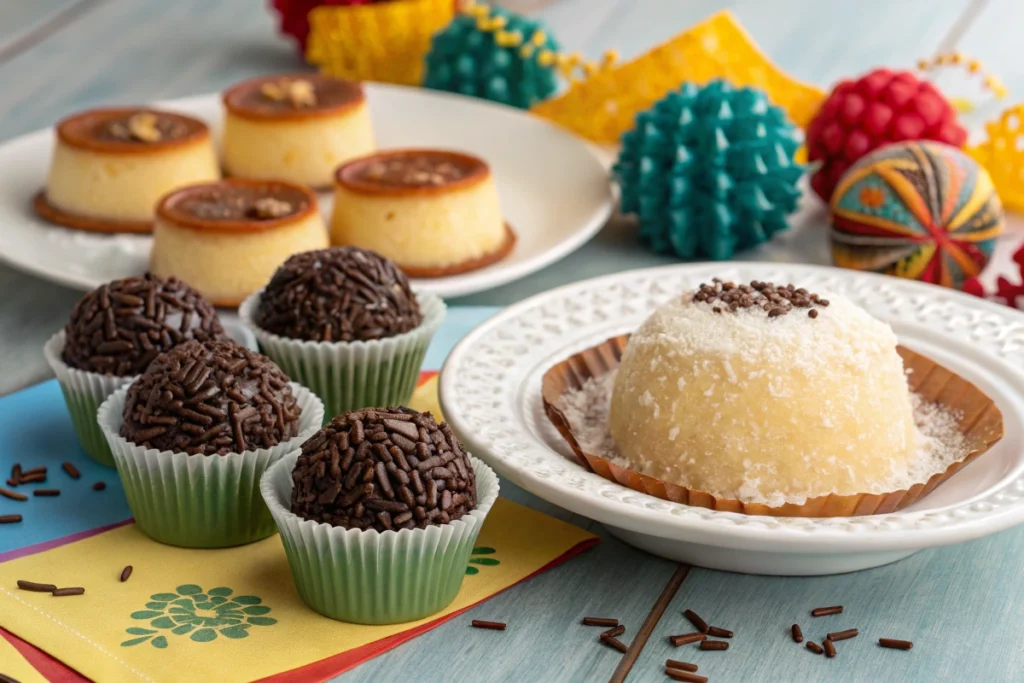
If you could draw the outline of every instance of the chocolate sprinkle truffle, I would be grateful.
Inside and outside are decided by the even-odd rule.
[[[430,413],[422,413],[406,408],[381,408],[348,412],[335,418],[305,442],[293,472],[292,512],[306,519],[347,528],[372,529],[379,531],[419,528],[446,523],[460,518],[476,507],[476,480],[469,458],[447,423],[438,425]]]
[[[256,325],[269,332],[292,339],[331,342],[369,341],[393,336],[410,331],[422,323],[422,314],[407,278],[393,263],[374,252],[354,247],[334,247],[293,255],[279,268],[262,294],[255,318]]]
[[[130,442],[150,448],[191,454],[220,455],[272,447],[298,434],[301,409],[290,387],[288,377],[268,358],[228,341],[188,341],[157,357],[127,391],[121,435]]]
[[[85,295],[74,307],[69,324],[65,328],[66,340],[62,359],[71,367],[95,373],[118,376],[139,375],[160,354],[185,341],[196,339],[201,341],[226,338],[214,307],[195,290],[175,278],[163,280],[148,274],[110,282]]]

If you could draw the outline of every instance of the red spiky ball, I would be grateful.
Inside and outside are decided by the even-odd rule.
[[[933,85],[916,77],[913,73],[879,68],[857,79],[841,81],[832,91],[808,126],[806,138],[810,162],[821,161],[822,165],[811,178],[811,186],[823,200],[828,202],[841,176],[852,164],[871,151],[888,143],[907,140],[935,140],[960,148],[966,141],[967,131],[958,124],[953,107]]]

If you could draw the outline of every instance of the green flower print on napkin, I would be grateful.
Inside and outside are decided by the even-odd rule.
[[[480,546],[473,549],[469,561],[470,565],[477,564],[475,565],[494,566],[500,564],[500,561],[494,558],[486,557],[477,557],[480,556],[492,555],[497,551],[493,548]],[[479,573],[479,568],[472,566],[467,566],[465,573],[468,575],[474,575]]]
[[[270,626],[276,624],[278,620],[266,616],[272,608],[262,605],[261,598],[251,595],[233,596],[233,590],[226,587],[218,587],[205,592],[197,585],[188,584],[178,586],[175,593],[158,593],[151,596],[144,609],[130,614],[132,619],[149,621],[150,628],[132,627],[126,629],[127,634],[135,637],[120,643],[124,647],[133,646],[148,641],[152,646],[162,649],[168,646],[167,635],[181,636],[188,635],[191,640],[197,642],[210,642],[221,636],[231,639],[247,638],[251,626]]]

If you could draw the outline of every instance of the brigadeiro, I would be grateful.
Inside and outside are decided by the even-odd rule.
[[[156,359],[127,391],[120,434],[130,442],[163,451],[210,455],[270,448],[297,435],[301,410],[286,375],[268,358],[229,341],[214,341],[203,343],[192,341],[179,345]]]
[[[382,410],[353,411],[335,418],[304,444],[292,475],[294,485],[291,501],[291,511],[304,518],[348,528],[387,530],[423,528],[431,524],[444,524],[460,518],[476,506],[475,477],[467,455],[447,424],[438,425],[433,417],[407,408],[390,408]]]
[[[266,469],[317,431],[323,420],[323,404],[307,389],[292,382],[271,359],[229,341],[213,340],[202,342],[192,339],[158,356],[132,384],[115,392],[99,409],[98,421],[109,444],[138,527],[157,541],[188,547],[224,547],[256,541],[272,534],[275,526],[258,493],[258,481]]]
[[[80,442],[89,456],[105,465],[114,465],[108,446],[96,423],[96,409],[114,390],[130,382],[143,371],[156,356],[189,339],[206,340],[227,338],[214,307],[195,290],[175,278],[165,280],[147,275],[112,281],[86,294],[74,307],[68,325],[47,342],[44,352],[60,383]]]
[[[240,316],[258,337],[262,349],[294,379],[309,387],[324,400],[329,415],[376,405],[396,405],[408,402],[414,390],[428,344],[445,317],[445,305],[436,295],[415,291],[405,274],[389,261],[375,252],[354,247],[334,247],[292,255],[276,272],[264,289],[245,300],[239,310]]]
[[[422,618],[446,608],[459,591],[471,551],[484,519],[498,496],[498,479],[490,468],[468,454],[449,426],[429,414],[392,406],[351,411],[338,416],[265,473],[261,490],[280,531],[300,597],[317,612],[342,621],[375,624],[398,623]]]

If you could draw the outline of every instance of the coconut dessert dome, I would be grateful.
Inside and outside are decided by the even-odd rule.
[[[840,296],[756,281],[744,286],[716,280],[662,306],[631,336],[613,385],[608,428],[620,454],[639,472],[717,496],[776,505],[808,497],[890,490],[891,480],[906,475],[919,443],[908,384],[892,328]]]

